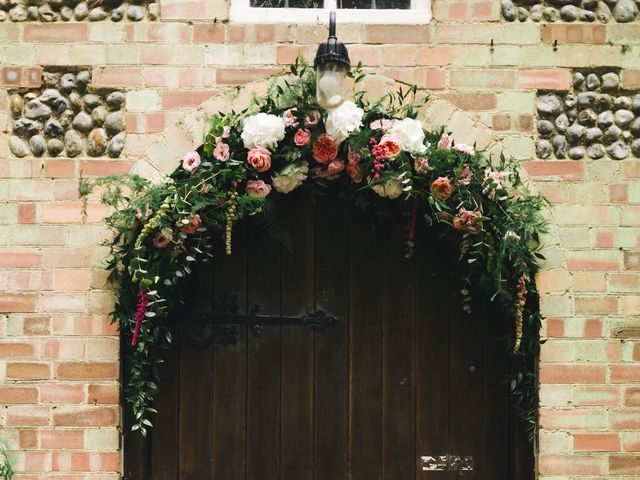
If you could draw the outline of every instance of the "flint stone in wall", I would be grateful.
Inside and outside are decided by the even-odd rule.
[[[101,101],[99,96],[95,94],[86,94],[83,98],[84,106],[87,111],[90,111],[96,107],[100,105]]]
[[[73,127],[77,130],[81,132],[86,133],[90,131],[93,127],[93,123],[91,117],[85,112],[81,110],[75,117],[72,123]]]
[[[43,22],[53,22],[58,20],[58,15],[53,11],[49,5],[44,5],[38,8],[38,15],[39,19]]]
[[[585,131],[585,138],[588,143],[593,143],[600,140],[603,136],[603,132],[600,128],[596,127],[592,127],[594,128],[590,128]]]
[[[540,135],[544,137],[551,135],[554,131],[554,125],[551,121],[542,119],[544,120],[539,120],[537,126],[537,130]]]
[[[601,1],[598,5],[596,12],[596,16],[599,21],[603,23],[608,23],[612,17],[612,13],[609,7],[606,3]]]
[[[83,147],[83,143],[82,138],[79,133],[74,130],[68,130],[65,134],[64,140],[66,155],[70,157],[75,157],[82,153]]]
[[[50,108],[45,104],[39,100],[35,99],[30,101],[25,105],[24,110],[24,115],[29,119],[40,120],[45,119],[50,117],[52,112]]]
[[[616,141],[606,149],[609,156],[617,160],[622,160],[628,157],[630,153],[628,148],[626,144],[621,141]]]
[[[543,17],[544,8],[542,4],[537,4],[532,7],[530,12],[530,16],[531,18],[534,22],[538,22],[542,21]]]
[[[570,158],[574,160],[578,160],[582,159],[585,155],[586,151],[585,147],[581,146],[575,146],[570,149],[568,153],[569,158]]]
[[[591,109],[586,109],[588,110],[583,110],[579,112],[578,117],[578,122],[583,125],[588,126],[596,125],[597,114]]]
[[[76,86],[80,91],[84,91],[88,85],[90,81],[91,77],[91,73],[87,70],[84,70],[77,73],[76,78]]]
[[[123,130],[123,118],[121,112],[117,111],[118,112],[112,112],[107,115],[105,123],[105,127],[107,131],[111,134],[116,134]]]
[[[631,123],[634,119],[634,115],[631,111],[627,110],[618,110],[614,115],[614,121],[616,125],[623,129],[627,129]]]
[[[579,13],[578,8],[574,5],[566,5],[561,8],[560,13],[561,18],[565,21],[570,22],[577,20]]]
[[[595,21],[596,19],[596,14],[593,12],[589,10],[584,10],[584,9],[579,11],[579,20],[590,23]]]
[[[60,122],[56,119],[51,118],[46,121],[44,128],[44,132],[46,136],[51,137],[60,137],[64,134],[64,129]]]
[[[89,8],[87,2],[79,2],[74,9],[74,15],[76,20],[80,21],[84,19],[88,16],[89,12]]]
[[[606,150],[605,145],[597,143],[599,144],[594,144],[589,146],[587,149],[587,153],[590,159],[598,159],[603,158],[606,154]]]
[[[636,118],[633,122],[630,127],[630,131],[633,136],[637,138],[640,137],[640,118]]]
[[[37,157],[41,157],[46,151],[46,141],[43,136],[39,135],[33,135],[29,140],[29,144],[32,154]]]
[[[554,123],[557,130],[562,133],[566,132],[567,129],[570,123],[568,118],[566,114],[563,113],[557,117]]]
[[[637,114],[640,114],[640,94],[638,94],[634,96],[631,107],[632,111]]]
[[[603,137],[603,141],[607,146],[617,141],[623,133],[621,129],[616,125],[611,125],[604,133]]]
[[[546,159],[550,157],[552,150],[552,146],[550,141],[543,139],[541,139],[536,141],[535,145],[537,157],[541,159]]]
[[[70,21],[73,17],[73,9],[71,9],[71,8],[66,6],[61,8],[60,12],[60,16],[63,21]]]
[[[22,97],[18,94],[13,94],[10,98],[10,111],[14,117],[18,117],[21,115],[24,104]]]
[[[40,131],[43,125],[39,122],[25,118],[20,118],[14,122],[13,127],[13,132],[21,136],[28,137],[34,135]]]
[[[632,101],[630,97],[624,96],[619,96],[621,97],[617,97],[614,101],[614,107],[619,110],[620,109],[624,109],[628,110],[631,109],[632,105]]]
[[[614,121],[614,115],[612,111],[607,110],[599,114],[597,120],[597,125],[602,129],[606,129],[612,125],[613,125]]]
[[[568,145],[566,139],[564,135],[555,135],[552,140],[552,144],[555,155],[558,158],[565,158],[567,153]]]
[[[102,8],[101,7],[97,7],[91,9],[88,16],[89,20],[93,22],[103,20],[108,17],[109,14]]]
[[[83,103],[81,95],[77,92],[74,91],[69,94],[68,98],[71,106],[74,111],[80,111],[83,107]]]
[[[87,153],[91,156],[95,157],[103,155],[105,153],[107,146],[107,135],[106,131],[102,128],[96,128],[89,133],[88,140]]]
[[[76,84],[75,74],[67,73],[62,75],[59,82],[59,86],[60,90],[66,93],[71,91],[75,88]]]
[[[524,7],[518,7],[517,11],[517,15],[518,19],[520,22],[524,22],[528,19],[529,15],[529,11]]]
[[[570,145],[574,145],[578,144],[581,140],[584,134],[585,128],[581,125],[577,123],[573,123],[567,130],[566,135],[567,140]]]
[[[102,106],[98,106],[98,107],[94,109],[91,113],[91,117],[94,125],[101,127],[104,123],[107,117],[107,112],[106,108]]]
[[[14,135],[9,138],[9,148],[13,155],[19,158],[21,158],[29,154],[29,149],[25,143],[22,139]]]
[[[620,78],[616,73],[612,72],[607,72],[602,77],[602,89],[606,91],[613,90],[618,88],[620,83]]]
[[[582,8],[589,10],[594,10],[597,8],[598,4],[598,0],[583,0],[582,3]]]
[[[511,22],[516,20],[517,14],[517,10],[515,4],[510,0],[502,0],[501,5],[501,9],[504,19]]]
[[[52,138],[47,141],[47,151],[50,156],[55,157],[62,153],[64,149],[64,145],[61,140],[56,138]]]
[[[640,139],[637,139],[632,142],[631,147],[632,152],[636,157],[640,157]]]
[[[59,118],[59,120],[63,128],[67,128],[71,125],[73,120],[75,116],[75,113],[71,110],[67,110],[61,114]]]
[[[589,90],[595,90],[599,88],[601,83],[600,84],[600,80],[596,74],[592,73],[587,75],[585,85],[586,83],[586,88]]]
[[[543,11],[543,17],[546,21],[551,22],[556,22],[560,20],[560,15],[557,9],[556,9],[552,7],[546,7]]]
[[[127,13],[127,18],[132,21],[136,22],[141,21],[144,17],[144,8],[140,6],[136,5],[133,5],[128,8]]]
[[[124,104],[125,98],[124,94],[121,92],[112,92],[107,96],[106,101],[107,105],[111,110],[115,110],[120,109],[123,104]]]
[[[124,4],[111,12],[111,20],[115,22],[117,22],[121,21],[124,17],[126,12]]]
[[[565,96],[564,105],[565,105],[567,109],[573,109],[577,104],[577,100],[574,94],[568,94]]]
[[[147,12],[149,20],[153,20],[152,21],[156,20],[159,16],[159,5],[156,3],[149,3],[147,7]]]
[[[27,20],[27,12],[26,8],[22,5],[18,5],[14,7],[9,11],[9,17],[12,22],[23,22]]]
[[[618,0],[613,10],[613,17],[620,23],[628,23],[634,21],[638,14],[638,7],[633,0]]]
[[[552,116],[554,117],[560,114],[562,110],[562,103],[560,99],[556,95],[552,94],[547,94],[549,95],[544,95],[538,98],[537,109],[540,114],[544,116]]]
[[[125,133],[120,133],[115,136],[109,141],[108,148],[108,155],[112,158],[116,158],[120,156],[124,148],[125,137]]]

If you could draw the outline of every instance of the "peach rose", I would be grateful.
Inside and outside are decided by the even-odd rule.
[[[450,136],[445,132],[443,132],[437,144],[437,148],[443,150],[450,149],[453,143],[453,138]]]
[[[438,177],[431,185],[430,190],[434,197],[439,200],[443,201],[450,197],[453,191],[453,188],[450,181],[447,177]]]
[[[264,148],[253,148],[248,152],[247,162],[258,172],[262,173],[268,171],[271,167],[271,155],[270,151]]]
[[[318,139],[312,148],[312,154],[314,159],[318,162],[323,164],[327,164],[336,159],[338,151],[338,146],[331,136],[327,134],[323,134]]]
[[[201,218],[198,214],[194,214],[189,220],[189,224],[185,225],[182,229],[182,231],[186,234],[191,234],[195,233],[197,229],[201,224]]]
[[[182,166],[185,171],[191,174],[196,171],[201,162],[200,156],[195,150],[186,154],[183,160]]]
[[[262,180],[248,180],[246,187],[246,193],[250,196],[255,197],[259,197],[263,198],[267,196],[272,191],[272,186],[266,183]]]
[[[294,141],[295,145],[302,147],[302,146],[306,146],[310,141],[310,131],[304,128],[299,128],[296,132],[294,136]]]
[[[399,140],[393,135],[385,134],[387,135],[383,135],[380,141],[377,146],[382,157],[389,159],[395,158],[401,151]]]
[[[475,233],[479,233],[482,229],[482,222],[480,219],[482,216],[481,212],[468,211],[462,207],[453,221],[453,225],[456,230],[463,232]]]
[[[417,157],[414,161],[414,168],[417,174],[423,174],[427,173],[429,164],[428,159],[423,157]]]

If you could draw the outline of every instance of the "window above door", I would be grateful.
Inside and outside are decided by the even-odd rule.
[[[231,0],[230,21],[257,23],[315,23],[328,24],[330,10],[337,10],[337,23],[390,24],[425,24],[431,21],[431,0]]]

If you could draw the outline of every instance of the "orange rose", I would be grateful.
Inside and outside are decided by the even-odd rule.
[[[454,220],[453,225],[456,230],[463,232],[475,233],[479,233],[482,229],[481,212],[469,211],[463,208],[461,208]]]
[[[323,164],[327,164],[336,159],[338,151],[338,147],[335,141],[327,134],[323,134],[318,139],[312,148],[312,154],[314,159],[318,162]]]
[[[186,234],[194,234],[201,224],[201,218],[198,214],[194,214],[189,220],[189,224],[185,225],[182,229],[182,231]]]
[[[453,188],[450,181],[447,177],[438,177],[431,185],[430,190],[433,196],[439,200],[443,201],[449,198],[453,191]]]
[[[268,171],[271,166],[271,153],[267,149],[261,148],[254,148],[249,151],[247,159],[248,163],[258,172],[262,173]]]

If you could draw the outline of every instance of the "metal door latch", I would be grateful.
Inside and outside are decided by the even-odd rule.
[[[458,472],[469,471],[473,471],[473,456],[465,456],[446,455],[442,456],[421,456],[422,464],[422,471],[453,471]]]

